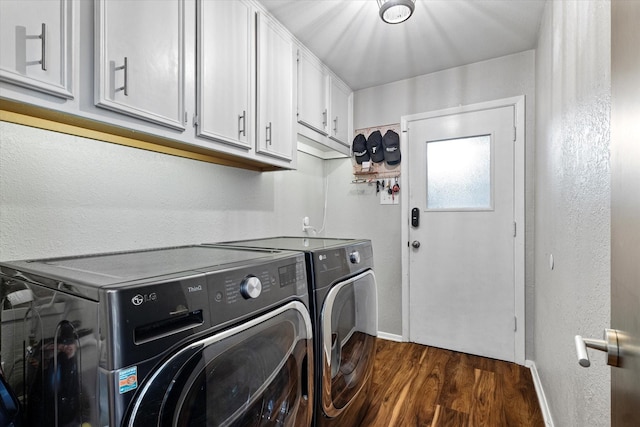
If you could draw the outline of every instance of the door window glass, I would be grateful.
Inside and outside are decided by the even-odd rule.
[[[427,209],[455,210],[459,209],[484,210],[492,208],[491,156],[491,135],[486,135],[470,137],[427,142],[427,157],[426,161],[427,177]]]

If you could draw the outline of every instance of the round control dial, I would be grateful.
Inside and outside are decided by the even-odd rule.
[[[361,259],[358,251],[354,251],[349,254],[349,258],[351,262],[351,263],[358,264],[359,264]]]
[[[243,297],[247,299],[257,298],[261,293],[262,289],[262,284],[259,278],[252,276],[246,276],[243,280],[240,286],[240,292]]]

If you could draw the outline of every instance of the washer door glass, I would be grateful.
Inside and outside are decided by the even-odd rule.
[[[165,362],[144,387],[134,406],[128,425],[192,426],[236,426],[240,427],[273,425],[294,426],[308,426],[311,419],[311,406],[309,391],[312,386],[312,364],[310,319],[305,307],[296,301],[276,311],[224,332],[189,345]]]
[[[352,400],[370,379],[375,352],[375,338],[377,334],[377,298],[375,277],[372,270],[366,272],[333,286],[325,298],[322,309],[322,349],[324,369],[322,383],[323,409],[326,415],[334,417],[347,407]]]

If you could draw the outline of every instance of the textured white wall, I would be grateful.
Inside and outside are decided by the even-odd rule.
[[[396,325],[401,325],[400,291],[401,287],[400,277],[401,267],[399,254],[400,250],[400,235],[393,230],[399,230],[399,209],[395,206],[379,204],[379,199],[375,194],[375,184],[352,184],[353,173],[351,160],[330,160],[325,167],[328,178],[328,198],[327,235],[371,239],[374,251],[374,265],[378,294],[378,330],[386,333],[401,334],[401,329],[396,329]]]
[[[609,373],[603,354],[590,352],[593,362],[589,370],[578,366],[573,339],[574,334],[598,338],[609,324],[610,242],[610,207],[609,142],[610,98],[610,6],[608,1],[557,1],[547,3],[541,28],[536,57],[536,137],[535,318],[534,358],[556,426],[610,426],[610,396]],[[555,265],[552,271],[549,262],[550,254],[554,257]]]
[[[535,89],[535,52],[533,50],[451,69],[356,92],[354,96],[354,129],[400,122],[401,116],[521,95],[526,96],[526,155],[527,159],[526,182],[527,221],[525,229],[527,245],[526,249],[527,323],[532,325],[533,301],[533,178],[534,137],[533,130]],[[343,234],[351,230],[352,235],[372,238],[374,242],[376,272],[379,291],[379,330],[395,334],[402,335],[401,259],[400,254],[402,245],[401,228],[400,205],[380,205],[375,193],[375,185],[351,184],[351,164],[349,160],[333,160],[328,165],[329,186],[334,189],[339,188],[338,192],[328,192],[331,209],[327,229],[330,234]],[[532,344],[532,333],[527,329],[527,350]]]
[[[208,242],[286,234],[301,235],[302,216],[310,216],[314,222],[322,220],[324,163],[320,160],[299,152],[298,170],[261,173],[231,168],[37,129],[0,121],[0,260],[58,256]]]

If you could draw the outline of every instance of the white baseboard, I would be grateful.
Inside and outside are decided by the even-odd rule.
[[[386,340],[399,342],[403,342],[403,338],[402,335],[393,334],[384,332],[378,331],[378,338],[384,339]]]
[[[526,360],[524,365],[530,369],[534,385],[540,406],[545,424],[546,427],[554,427],[553,421],[551,415],[551,413],[547,401],[538,372],[534,361]]]

